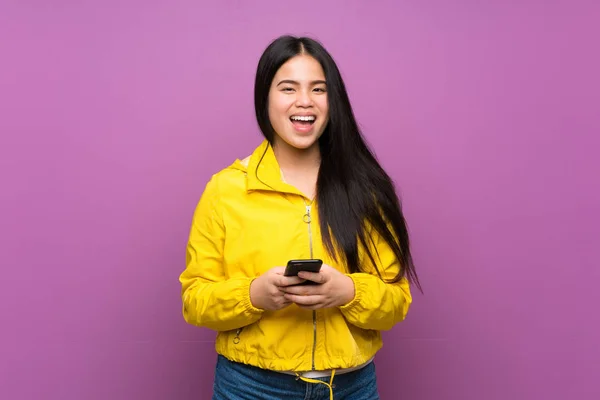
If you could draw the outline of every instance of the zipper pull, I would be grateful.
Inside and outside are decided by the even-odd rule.
[[[236,332],[236,336],[234,337],[233,342],[235,344],[239,344],[240,342],[240,338],[239,336],[242,330],[242,328],[238,328]]]
[[[310,205],[306,205],[306,213],[303,217],[303,221],[308,224],[312,223],[311,222],[311,207]]]

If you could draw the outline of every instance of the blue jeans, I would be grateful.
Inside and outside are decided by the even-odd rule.
[[[216,367],[212,400],[329,400],[329,388],[324,384],[304,382],[292,375],[261,369],[256,367],[232,362],[219,354]],[[334,400],[379,400],[374,361],[359,370],[334,376],[333,385]],[[317,380],[329,383],[330,378],[317,378]]]

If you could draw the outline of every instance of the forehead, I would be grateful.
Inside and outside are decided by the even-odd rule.
[[[274,81],[278,81],[284,79],[290,79],[300,81],[325,80],[324,72],[319,62],[314,58],[308,55],[299,55],[290,59],[282,65],[275,75]],[[278,82],[272,82],[276,84]]]

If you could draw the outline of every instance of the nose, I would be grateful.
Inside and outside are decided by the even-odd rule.
[[[309,91],[305,90],[298,90],[297,93],[296,102],[296,106],[301,107],[308,107],[312,106],[313,102],[312,103],[312,98]]]

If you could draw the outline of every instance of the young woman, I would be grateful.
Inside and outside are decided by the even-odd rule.
[[[188,323],[217,331],[216,350],[218,354],[213,399],[314,399],[329,398],[370,400],[378,398],[373,358],[382,345],[380,331],[389,329],[405,318],[412,300],[409,282],[420,287],[411,258],[407,229],[393,183],[367,147],[357,126],[343,81],[334,60],[321,44],[309,38],[284,36],[269,44],[259,61],[255,84],[255,108],[258,124],[265,138],[249,157],[235,162],[213,176],[206,186],[194,214],[187,250],[187,265],[181,277],[184,318]],[[318,259],[324,262],[319,272],[301,272],[296,276],[283,276],[288,260]]]

